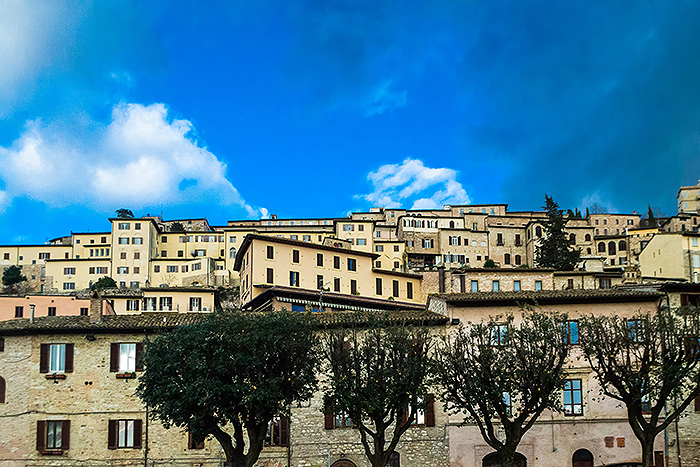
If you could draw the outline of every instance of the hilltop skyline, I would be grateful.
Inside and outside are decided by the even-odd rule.
[[[275,213],[281,217],[337,217],[373,207],[438,208],[444,204],[507,203],[511,210],[540,210],[546,192],[565,209],[584,209],[597,202],[611,212],[646,212],[647,204],[674,215],[677,187],[695,184],[700,174],[700,64],[693,58],[700,53],[700,5],[690,2],[591,5],[580,1],[560,6],[542,2],[525,6],[493,1],[485,5],[445,2],[409,6],[335,1],[281,6],[273,2],[199,4],[183,2],[176,9],[163,2],[69,6],[62,2],[7,2],[0,10],[0,243],[36,243],[74,231],[98,230],[118,208],[130,208],[138,215],[161,214],[167,219],[207,216],[212,224]]]

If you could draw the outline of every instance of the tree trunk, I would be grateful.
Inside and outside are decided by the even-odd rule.
[[[515,460],[515,455],[516,449],[506,445],[499,451],[499,455],[501,463],[501,467],[516,467]]]
[[[654,467],[654,437],[647,437],[641,442],[642,448],[642,467]]]

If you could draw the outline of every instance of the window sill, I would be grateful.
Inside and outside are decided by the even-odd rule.
[[[38,451],[43,455],[63,455],[64,451],[61,449],[45,449]]]
[[[66,379],[66,375],[62,373],[50,373],[52,374],[47,374],[45,375],[45,379],[50,380],[61,380]]]
[[[136,378],[136,373],[134,372],[131,372],[127,373],[117,373],[116,376],[117,379],[131,379]]]

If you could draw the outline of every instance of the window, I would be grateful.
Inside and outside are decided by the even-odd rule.
[[[366,239],[362,238],[358,238],[357,240],[357,244],[358,246],[362,246],[366,245]]]
[[[478,282],[479,281],[473,280],[471,282],[471,292],[477,292],[479,291]]]
[[[343,231],[352,231],[354,230],[354,226],[351,224],[343,224]]]
[[[51,373],[55,374],[60,373],[69,373],[73,371],[73,354],[74,344],[41,344],[40,351],[40,373]]]
[[[379,278],[379,277],[375,279],[375,293],[378,295],[382,295],[382,278]]]
[[[627,321],[628,337],[633,342],[640,343],[645,340],[645,324],[644,320],[640,319],[631,319]]]
[[[493,280],[492,283],[492,291],[497,292],[500,290],[500,282],[497,280]]]
[[[80,310],[80,316],[87,316],[89,313],[89,308],[85,307],[81,307]]]
[[[140,300],[138,299],[127,299],[126,303],[126,307],[127,311],[139,311],[139,304]]]
[[[423,248],[433,248],[433,239],[424,239],[423,238],[422,243]]]
[[[141,228],[141,223],[135,223],[134,226],[135,230],[140,230]]]
[[[292,253],[292,262],[294,263],[298,263],[300,262],[299,255],[299,250],[293,250]]]
[[[399,296],[399,281],[395,280],[392,283],[392,290],[393,294],[392,294],[394,298],[398,298]]]
[[[129,230],[130,228],[130,224],[128,223],[118,223],[118,230]]]
[[[348,258],[347,262],[347,266],[349,271],[356,271],[356,259],[352,258]]]
[[[154,271],[155,273],[159,273],[160,271],[160,265],[154,265]]]
[[[299,272],[294,271],[290,271],[290,286],[298,287],[300,286],[299,281]]]
[[[340,278],[334,278],[334,291],[336,292],[340,292],[341,284]]]
[[[120,237],[118,240],[118,244],[129,244],[129,237]]]
[[[376,245],[375,248],[376,251],[379,252],[383,252],[384,250],[384,249],[383,245]]]
[[[541,280],[537,280],[536,282],[535,280],[535,290],[542,290],[542,282]]]
[[[141,449],[142,445],[142,420],[109,420],[108,425],[108,449],[129,448]]]
[[[340,265],[341,259],[339,256],[334,256],[333,259],[333,268],[336,269],[340,269]]]
[[[37,439],[36,441],[37,451],[44,453],[55,451],[63,451],[69,449],[70,445],[69,439],[70,427],[70,421],[66,420],[41,420],[37,422]]]
[[[117,273],[120,274],[128,274],[129,268],[127,267],[118,267],[117,269]]]
[[[570,416],[581,415],[583,414],[582,393],[582,383],[581,379],[566,380],[563,392],[564,400],[564,414]]]
[[[140,237],[133,237],[132,242],[132,243],[136,245],[140,245],[143,244],[143,239]]]
[[[535,233],[536,237],[540,238],[542,235],[542,228],[540,226],[536,226],[535,231]]]
[[[608,289],[612,288],[612,282],[610,278],[599,278],[599,288],[602,289]]]
[[[172,310],[172,297],[160,297],[159,301],[159,305],[160,311],[168,311]]]
[[[496,324],[490,326],[490,346],[501,346],[505,345],[505,341],[507,333],[507,324]]]
[[[417,398],[417,405],[425,407],[415,409],[415,417],[411,424],[414,425],[421,425],[430,427],[435,426],[434,401],[434,394],[426,394],[425,403],[421,397]],[[409,406],[409,413],[411,408]]]
[[[167,255],[167,251],[166,250],[162,250],[161,253],[161,257],[165,258],[169,255]]]
[[[38,258],[40,260],[45,259],[43,260],[50,259],[50,253],[39,253]]]
[[[76,268],[74,267],[67,267],[65,268],[64,269],[64,275],[75,275],[76,271]]]
[[[521,281],[519,280],[514,280],[513,285],[513,290],[516,291],[520,291],[521,289]]]
[[[268,245],[267,248],[267,259],[275,259],[275,247],[271,246],[273,245]]]
[[[101,241],[99,241],[103,244],[107,243],[107,237],[101,237]]]
[[[351,294],[356,295],[358,294],[357,287],[357,281],[351,278],[350,283]]]
[[[608,244],[608,254],[611,255],[611,256],[616,254],[616,244],[614,241],[610,241]]]
[[[266,282],[270,284],[274,283],[274,270],[271,268],[267,268],[266,271]]]
[[[578,321],[574,320],[564,322],[565,329],[567,336],[567,340],[568,344],[573,345],[579,345],[579,340]]]
[[[127,259],[127,255],[126,252],[121,252],[120,255],[120,259]]]
[[[163,243],[167,243],[167,236],[162,236],[161,241]]]
[[[522,262],[521,257],[520,255],[515,255],[515,265],[521,265]]]
[[[379,260],[375,262],[375,267],[378,269],[382,268],[381,267],[381,260],[380,262]]]
[[[323,289],[324,285],[324,282],[323,275],[317,275],[317,289],[319,290]]]
[[[156,301],[157,301],[156,297],[147,297],[143,299],[143,310],[146,311],[155,311],[156,309]]]
[[[503,238],[503,234],[501,233],[497,233],[497,246],[502,246],[504,245]]]
[[[585,236],[585,240],[586,242],[590,242],[591,240],[591,236],[590,234],[586,234]]]
[[[202,264],[201,262],[197,262],[197,263],[192,264],[192,269],[193,271],[197,270],[201,270],[202,266]]]
[[[179,272],[179,266],[177,265],[167,265],[166,268],[166,272],[169,273],[175,273]]]
[[[407,282],[407,298],[409,299],[413,299],[413,283],[411,282]]]
[[[23,306],[15,306],[15,318],[22,318],[23,316]]]
[[[289,446],[289,419],[285,416],[280,416],[274,418],[269,424],[267,434],[264,443],[267,446]]]
[[[515,246],[520,246],[522,245],[521,236],[520,234],[515,234]]]
[[[504,254],[504,264],[509,265],[511,264],[511,255],[509,253],[505,253],[507,254]]]
[[[324,266],[324,257],[322,253],[317,253],[317,266],[322,267]]]
[[[56,316],[56,307],[54,306],[50,306],[49,309],[48,316]]]
[[[130,374],[139,371],[143,371],[143,367],[141,363],[141,356],[143,349],[143,345],[140,343],[111,343],[110,348],[110,372],[118,373],[117,378],[121,374]]]

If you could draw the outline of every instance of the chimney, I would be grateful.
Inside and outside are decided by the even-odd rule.
[[[32,324],[34,323],[35,311],[35,306],[34,304],[30,304],[30,324]]]
[[[439,293],[444,293],[445,291],[445,269],[444,265],[440,265],[439,267],[438,265],[438,281]]]
[[[103,307],[103,301],[98,292],[94,291],[92,295],[90,303],[89,316],[90,323],[102,323]]]

